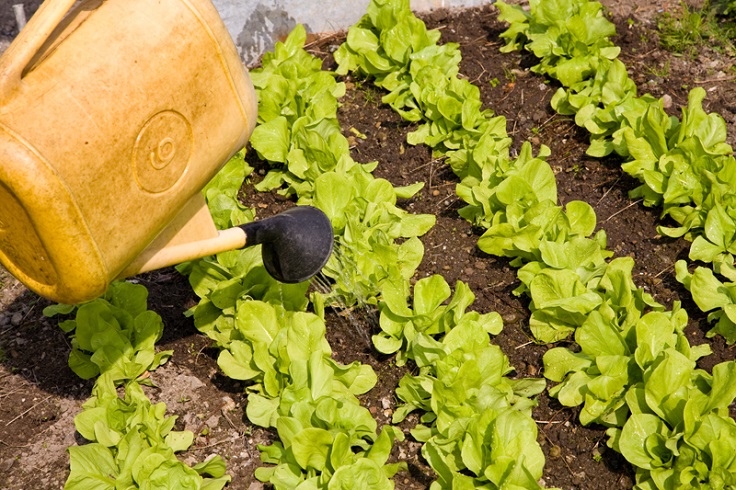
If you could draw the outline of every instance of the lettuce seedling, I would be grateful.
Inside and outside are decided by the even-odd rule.
[[[393,423],[401,422],[410,412],[418,409],[425,412],[421,418],[422,424],[412,429],[412,435],[424,444],[422,454],[439,476],[430,488],[541,488],[538,483],[544,464],[544,456],[536,440],[536,425],[530,416],[530,411],[535,402],[529,398],[544,390],[545,382],[539,379],[512,379],[507,376],[512,370],[506,357],[498,347],[488,343],[488,331],[482,324],[465,315],[451,331],[430,345],[434,348],[432,362],[421,367],[418,375],[406,374],[400,382],[397,395],[405,403],[394,412]]]
[[[503,328],[500,316],[494,312],[483,314],[465,311],[476,298],[467,285],[461,281],[457,283],[454,295],[447,304],[443,305],[450,297],[450,288],[442,276],[434,275],[418,280],[414,287],[411,308],[407,300],[407,291],[403,288],[398,288],[393,284],[387,283],[382,292],[382,299],[379,305],[381,311],[380,322],[381,332],[373,336],[373,343],[377,350],[385,354],[397,353],[396,361],[398,365],[403,365],[410,359],[415,361],[419,367],[430,365],[440,357],[444,355],[444,351],[434,338],[439,335],[445,335],[463,321],[476,323],[488,334],[497,335]]]
[[[193,467],[189,467],[177,459],[175,453],[188,449],[194,440],[191,431],[173,431],[176,416],[165,416],[166,404],[152,404],[135,380],[125,384],[125,397],[120,399],[109,375],[103,374],[98,380],[93,391],[93,397],[84,404],[84,411],[75,417],[75,426],[80,434],[91,442],[85,445],[69,447],[71,472],[64,488],[70,489],[89,488],[114,490],[120,488],[148,488],[152,486],[216,490],[223,488],[230,480],[230,476],[225,474],[225,463],[218,455]]]
[[[612,428],[607,431],[610,437],[608,444],[623,455],[636,469],[637,487],[645,489],[690,488],[727,488],[736,484],[736,464],[733,451],[736,446],[736,423],[729,415],[729,406],[736,396],[736,389],[732,381],[736,370],[736,363],[732,361],[713,366],[712,375],[695,367],[694,361],[673,348],[661,350],[643,375],[643,379],[626,394],[626,401],[632,413],[622,428]]]
[[[171,350],[156,353],[154,345],[163,334],[163,322],[158,314],[147,309],[147,298],[148,292],[144,286],[125,282],[113,282],[103,297],[76,307],[49,307],[43,311],[48,317],[63,312],[70,313],[76,309],[76,319],[63,321],[60,325],[66,333],[72,333],[72,350],[69,356],[69,366],[81,379],[91,379],[102,374],[119,383],[135,379],[147,371],[155,369],[166,361],[172,354]]]
[[[253,209],[242,204],[237,197],[246,178],[254,170],[244,161],[245,151],[241,150],[229,160],[208,184],[202,190],[209,210],[217,229],[225,229],[252,221],[256,217]]]
[[[701,310],[708,313],[708,321],[716,323],[707,333],[707,337],[712,337],[719,333],[730,344],[736,343],[736,282],[723,282],[715,276],[712,270],[704,267],[697,267],[692,274],[688,271],[687,262],[680,260],[675,265],[676,277],[692,295],[694,301]]]

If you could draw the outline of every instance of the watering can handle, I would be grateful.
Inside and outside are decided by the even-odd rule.
[[[45,0],[0,59],[0,100],[8,96],[20,83],[23,72],[28,65],[74,4],[76,0]]]

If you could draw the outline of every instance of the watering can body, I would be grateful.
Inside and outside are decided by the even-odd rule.
[[[256,123],[257,103],[251,82],[228,33],[210,0],[97,0],[84,2],[70,10],[75,0],[46,0],[0,60],[0,262],[15,276],[40,295],[63,303],[77,303],[101,295],[113,279],[245,245],[243,233],[217,233],[199,192],[229,158],[245,145]]]

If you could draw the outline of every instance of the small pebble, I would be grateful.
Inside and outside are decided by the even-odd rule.
[[[206,420],[205,424],[211,429],[212,429],[216,428],[219,424],[220,420],[220,418],[218,415],[214,415],[212,416]]]
[[[20,325],[20,324],[23,319],[23,315],[21,312],[17,312],[12,315],[12,316],[10,321],[11,325],[16,326]]]
[[[513,313],[509,313],[504,315],[503,315],[502,319],[505,324],[509,324],[515,322],[517,319],[517,315]]]
[[[669,94],[665,94],[662,98],[663,103],[663,107],[664,109],[668,109],[672,107],[673,102],[672,98]]]
[[[573,483],[576,485],[581,485],[586,482],[585,481],[587,476],[585,472],[583,471],[579,471],[581,472],[573,473]]]
[[[223,403],[222,407],[222,411],[225,412],[234,410],[236,407],[234,400],[230,397],[226,396],[222,398]]]

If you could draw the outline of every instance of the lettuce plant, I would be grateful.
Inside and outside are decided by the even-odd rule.
[[[53,316],[58,313],[71,313],[76,310],[76,318],[63,321],[59,326],[67,333],[73,333],[71,342],[72,348],[69,357],[69,366],[81,379],[91,379],[103,374],[111,380],[118,383],[134,379],[166,362],[173,352],[169,350],[156,353],[154,345],[160,338],[163,332],[163,322],[158,314],[147,309],[147,300],[148,292],[144,286],[125,282],[113,282],[104,296],[80,306],[60,305],[47,307],[43,312],[48,316]]]
[[[238,198],[240,190],[247,176],[254,170],[244,161],[245,151],[243,149],[231,158],[207,185],[201,190],[217,229],[225,229],[252,221],[254,217],[254,211],[240,202]]]
[[[367,409],[361,406],[356,396],[370,390],[376,382],[376,375],[370,367],[357,362],[344,366],[331,359],[331,350],[325,338],[324,321],[312,313],[286,311],[280,306],[252,300],[243,300],[237,307],[236,329],[240,338],[231,341],[220,353],[217,363],[230,378],[250,381],[246,413],[250,421],[258,425],[276,428],[280,440],[271,445],[260,447],[262,462],[273,465],[258,469],[256,475],[260,480],[272,483],[275,488],[294,488],[300,485],[313,488],[341,488],[334,485],[348,485],[356,479],[376,484],[376,488],[393,488],[390,478],[400,469],[405,469],[405,464],[385,465],[394,440],[404,438],[402,433],[390,427],[384,428],[380,435],[376,435],[377,424]],[[350,472],[360,467],[365,473],[356,477]]]
[[[272,168],[257,188],[263,190],[280,188],[283,193],[296,196],[299,204],[313,205],[323,210],[332,222],[337,242],[336,253],[325,268],[324,273],[335,284],[330,293],[316,293],[319,302],[329,303],[338,302],[350,307],[358,303],[376,304],[381,285],[384,281],[399,282],[408,280],[420,262],[424,249],[416,238],[427,232],[434,225],[435,217],[430,215],[411,215],[397,206],[397,199],[412,198],[424,185],[420,183],[402,188],[393,188],[386,180],[374,178],[371,173],[377,163],[358,164],[351,157],[347,139],[342,135],[337,118],[337,98],[344,94],[344,83],[335,81],[334,74],[320,70],[322,61],[303,50],[307,32],[299,25],[283,43],[278,43],[274,52],[264,55],[262,68],[253,71],[252,76],[259,100],[259,123],[250,141],[260,157],[270,162]],[[408,239],[400,244],[395,241]]]
[[[383,285],[389,283],[401,284],[407,282],[414,274],[424,254],[424,248],[418,237],[424,234],[434,226],[436,218],[432,215],[413,215],[396,206],[398,199],[411,197],[420,190],[421,185],[395,188],[386,180],[373,178],[370,174],[359,177],[330,172],[322,175],[315,181],[315,192],[312,204],[323,210],[330,219],[336,236],[336,251],[323,269],[323,274],[334,282],[331,291],[323,295],[323,301],[330,303],[336,302],[351,306],[358,304],[376,304]]]
[[[610,436],[609,445],[621,453],[636,468],[637,489],[649,490],[675,488],[728,488],[736,483],[736,463],[733,456],[736,445],[736,423],[729,415],[729,406],[736,396],[736,390],[732,382],[736,367],[734,361],[721,363],[713,367],[712,374],[696,368],[693,360],[675,349],[669,348],[660,351],[644,374],[642,382],[636,384],[626,395],[626,402],[632,413],[622,428],[612,428],[608,430]]]
[[[418,375],[407,374],[400,380],[397,396],[405,403],[394,412],[393,423],[399,422],[416,409],[426,412],[421,416],[422,423],[412,430],[412,436],[424,443],[422,454],[439,477],[430,488],[538,489],[545,458],[536,440],[537,428],[529,412],[536,403],[530,398],[544,390],[545,382],[540,379],[512,379],[507,376],[512,370],[507,358],[498,347],[488,343],[488,325],[468,315],[461,317],[457,325],[439,339],[434,341],[426,335],[417,339],[416,349],[429,353],[417,358],[421,367]]]
[[[711,269],[704,267],[696,267],[693,273],[688,272],[687,262],[680,260],[675,265],[677,278],[690,292],[696,305],[703,311],[708,313],[708,320],[715,323],[706,336],[712,337],[719,333],[730,344],[736,342],[736,282],[732,281],[725,282],[716,277]]]
[[[230,476],[225,474],[225,463],[218,455],[190,468],[178,460],[175,453],[188,449],[194,440],[191,431],[173,431],[176,416],[165,416],[166,407],[164,403],[152,404],[136,381],[130,381],[125,386],[125,396],[121,400],[109,377],[103,374],[98,380],[93,391],[93,395],[84,405],[84,410],[74,419],[76,430],[91,443],[69,448],[71,472],[64,488],[77,489],[160,488],[180,488],[210,490],[221,490],[230,480]]]
[[[545,377],[560,384],[550,390],[550,394],[558,398],[563,405],[570,406],[583,405],[579,420],[585,425],[596,423],[612,427],[621,427],[626,422],[630,410],[625,401],[628,392],[644,379],[645,373],[661,352],[667,349],[673,349],[693,362],[711,352],[706,344],[693,349],[682,332],[687,323],[687,313],[676,304],[672,311],[653,311],[642,315],[634,314],[633,318],[620,315],[623,305],[614,303],[616,296],[612,295],[602,307],[591,313],[583,324],[575,332],[575,339],[580,348],[579,353],[564,347],[551,348],[544,356]],[[623,295],[630,301],[637,301],[632,294]]]
[[[534,14],[525,13],[519,6],[512,6],[499,1],[497,5],[501,12],[499,19],[514,23],[514,27],[501,35],[508,43],[501,51],[510,52],[522,46],[540,59],[540,63],[532,68],[533,72],[549,75],[557,79],[566,86],[570,86],[587,78],[594,73],[601,59],[614,59],[621,50],[612,44],[609,37],[615,34],[615,26],[603,16],[602,5],[597,2],[570,0],[558,0],[553,2],[538,0],[530,0],[530,9]]]
[[[475,296],[466,284],[458,281],[454,294],[450,300],[450,288],[442,276],[434,275],[418,280],[413,289],[413,300],[410,307],[407,301],[407,290],[399,289],[390,284],[383,290],[379,306],[381,313],[379,322],[382,331],[373,337],[373,343],[377,350],[385,354],[397,353],[396,359],[397,365],[404,365],[410,358],[421,368],[435,361],[443,350],[434,338],[439,335],[445,335],[463,321],[477,323],[486,332],[493,335],[499,334],[503,327],[501,317],[494,312],[484,314],[464,311],[474,302]]]

